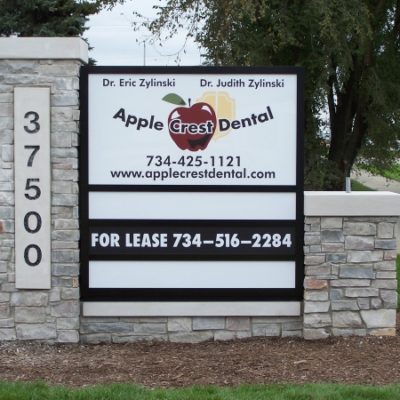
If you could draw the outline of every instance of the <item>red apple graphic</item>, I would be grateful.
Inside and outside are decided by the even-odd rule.
[[[191,107],[189,98],[189,107],[177,107],[169,114],[168,121],[168,126],[170,135],[173,140],[180,149],[193,151],[204,150],[208,145],[216,129],[217,118],[214,110],[209,104],[202,102],[193,104]],[[175,104],[185,104],[182,98],[174,94],[169,94],[162,99]]]

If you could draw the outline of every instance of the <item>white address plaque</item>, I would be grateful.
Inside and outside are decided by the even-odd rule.
[[[51,285],[51,245],[50,224],[51,220],[50,197],[51,188],[50,167],[50,89],[40,87],[19,87],[14,89],[14,122],[15,144],[15,238],[16,288],[21,289],[49,289]]]

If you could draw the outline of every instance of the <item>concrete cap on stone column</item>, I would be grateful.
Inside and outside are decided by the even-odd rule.
[[[378,191],[369,191],[363,192],[355,191],[350,193],[335,191],[330,192],[326,191],[306,191],[304,194],[304,214],[307,216],[400,216],[400,194],[390,192]]]
[[[88,45],[84,40],[78,37],[4,37],[0,39],[0,59],[73,59],[82,61],[84,63],[88,63]]]

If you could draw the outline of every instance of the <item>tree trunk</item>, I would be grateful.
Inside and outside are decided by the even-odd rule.
[[[368,100],[364,98],[360,92],[360,87],[363,77],[363,73],[365,58],[369,55],[368,52],[362,57],[353,57],[353,68],[346,81],[342,86],[341,90],[338,90],[338,80],[336,74],[336,69],[333,63],[333,67],[335,72],[331,74],[328,82],[330,89],[328,96],[329,112],[331,132],[331,141],[328,159],[330,160],[337,176],[330,185],[329,190],[343,190],[345,186],[345,179],[350,176],[351,170],[355,161],[363,140],[367,132],[366,116],[368,111]],[[334,92],[336,95],[336,105],[335,103]]]

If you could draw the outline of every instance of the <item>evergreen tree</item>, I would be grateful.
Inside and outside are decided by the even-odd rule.
[[[103,0],[89,1],[83,0],[79,1],[73,0],[0,0],[0,36],[7,36],[15,35],[20,36],[80,36],[87,29],[84,24],[88,21],[88,16],[99,12],[102,8],[107,6],[112,7],[119,0]]]

